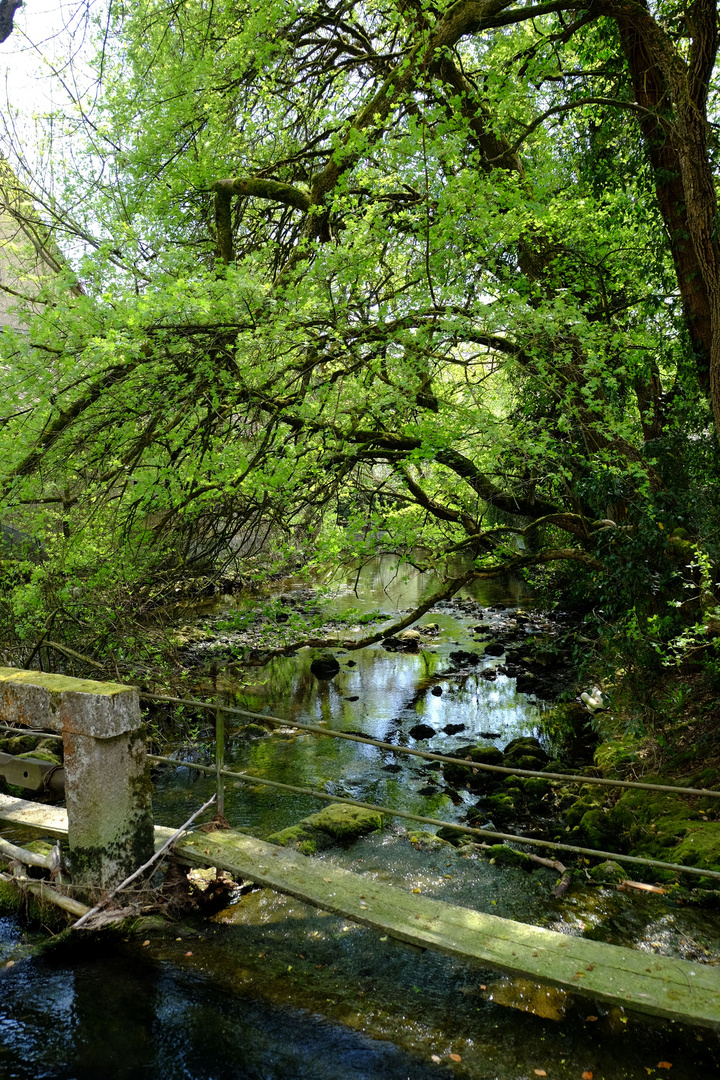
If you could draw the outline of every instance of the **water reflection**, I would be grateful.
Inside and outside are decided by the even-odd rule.
[[[296,1008],[281,1007],[250,994],[230,994],[218,990],[208,978],[144,956],[137,945],[124,948],[94,941],[87,955],[78,955],[79,944],[74,941],[72,954],[19,966],[0,976],[0,1075],[6,1080],[27,1080],[31,1077],[52,1080],[130,1080],[137,1078],[211,1080],[346,1080],[407,1080],[408,1075],[420,1080],[438,1076],[438,1070],[415,1058],[412,1054]]]
[[[541,705],[516,690],[515,680],[495,673],[501,658],[483,656],[484,644],[472,638],[469,627],[478,622],[479,614],[439,608],[425,616],[441,628],[438,636],[426,639],[419,653],[386,652],[380,644],[351,652],[335,649],[341,671],[330,681],[318,680],[309,669],[316,650],[305,649],[290,657],[277,657],[262,669],[257,684],[239,689],[233,696],[234,703],[253,712],[268,713],[285,719],[360,734],[398,746],[410,746],[450,755],[472,742],[503,747],[514,737],[538,733]],[[226,765],[283,783],[307,787],[452,821],[463,816],[469,797],[466,791],[457,792],[443,785],[442,776],[417,759],[349,741],[290,733],[249,740],[243,736],[244,722],[229,730]],[[320,808],[317,802],[306,797],[279,795],[271,790],[230,782],[226,791],[226,815],[233,826],[263,837]],[[186,791],[192,790],[193,801],[210,797],[213,780],[181,768],[175,774],[163,768],[156,779],[156,819],[177,826],[187,817]],[[460,647],[477,655],[478,663],[458,672],[450,655]],[[410,734],[420,723],[428,726],[421,739]],[[486,611],[482,617],[491,624],[504,616]],[[202,760],[210,763],[213,750],[208,743]]]

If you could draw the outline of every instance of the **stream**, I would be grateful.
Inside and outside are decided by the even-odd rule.
[[[234,893],[232,904],[213,918],[146,932],[146,936],[93,935],[36,954],[41,935],[12,918],[0,919],[0,1078],[158,1078],[286,1080],[409,1080],[453,1076],[477,1080],[534,1080],[535,1076],[603,1080],[672,1076],[687,1080],[720,1076],[720,1043],[716,1033],[651,1019],[499,975],[478,964],[411,947],[266,889]],[[341,669],[331,680],[318,680],[309,670],[317,650],[305,650],[251,670],[246,686],[222,688],[227,701],[256,712],[452,755],[471,743],[503,748],[518,736],[542,735],[543,697],[521,692],[496,642],[521,642],[553,631],[518,584],[481,584],[427,612],[419,624],[432,626],[417,652],[387,650],[381,643],[355,651],[333,650]],[[456,848],[429,835],[425,826],[388,818],[384,828],[345,849],[335,847],[314,856],[424,894],[508,918],[703,963],[720,959],[720,914],[679,904],[669,897],[577,882],[559,899],[553,895],[558,872],[499,867],[473,849]],[[462,821],[477,797],[445,782],[431,763],[350,741],[294,732],[289,725],[264,736],[227,717],[226,766],[260,776],[451,821]],[[334,614],[349,619],[339,636],[365,636],[363,618],[379,610],[389,619],[420,602],[435,583],[413,571],[401,576],[387,563],[377,562],[357,578],[328,585]],[[318,800],[228,780],[224,812],[233,827],[263,838],[322,808]],[[188,645],[188,662],[201,663],[251,643],[258,600],[243,608],[242,598],[185,613],[206,635]],[[212,779],[183,765],[155,772],[155,816],[161,824],[180,826],[213,791]],[[200,716],[194,732],[165,751],[183,760],[212,763],[212,734]],[[300,583],[283,582],[283,614],[312,604]],[[513,825],[530,833],[534,821]]]

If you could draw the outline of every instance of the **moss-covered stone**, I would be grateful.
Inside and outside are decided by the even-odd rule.
[[[243,737],[250,738],[255,738],[262,737],[268,734],[268,730],[259,724],[251,723],[243,727],[240,733]]]
[[[444,763],[443,774],[446,781],[455,786],[468,786],[472,791],[481,792],[491,790],[502,782],[504,774],[498,774],[477,768],[473,769],[473,765],[482,764],[498,766],[504,764],[504,758],[502,752],[495,747],[487,746],[477,746],[458,751],[458,756],[466,757],[469,761],[468,766],[456,764]]]
[[[30,752],[18,754],[17,757],[23,759],[31,759],[38,760],[54,764],[61,765],[62,763],[60,758],[57,754],[46,749],[37,748]]]
[[[720,822],[700,822],[696,825],[690,826],[680,843],[675,849],[673,861],[690,866],[720,872]]]
[[[506,759],[527,756],[535,758],[545,763],[548,761],[548,754],[538,739],[531,736],[522,736],[512,740],[505,748],[504,755]]]
[[[594,792],[600,792],[600,788],[595,788],[593,794],[587,794],[577,798],[566,808],[563,815],[565,823],[572,828],[578,826],[584,815],[602,805],[603,800],[603,796]]]
[[[523,788],[525,796],[534,800],[539,800],[552,792],[552,786],[550,782],[539,777],[529,777],[524,779]]]
[[[602,742],[595,751],[594,756],[595,762],[605,775],[620,767],[635,762],[644,740],[639,736],[635,736],[628,733],[616,735],[607,741]]]
[[[461,847],[474,842],[477,839],[470,835],[458,832],[456,830],[446,827],[441,827],[435,835],[437,839],[442,841],[447,845],[455,847]],[[477,825],[474,827],[483,827]]]
[[[596,807],[587,811],[582,817],[575,830],[576,834],[575,839],[579,840],[581,845],[597,849],[608,849],[608,847],[618,846],[618,838],[612,821],[607,811],[600,807]]]
[[[541,771],[544,767],[546,760],[540,757],[528,754],[514,754],[504,760],[507,767],[511,767],[526,771],[537,772]]]
[[[437,834],[429,831],[422,830],[412,831],[408,833],[408,838],[412,844],[420,850],[435,851],[453,846],[453,841],[450,835],[453,831],[451,830],[440,829]],[[461,838],[463,834],[455,833],[452,835],[456,838]],[[441,836],[440,833],[447,833],[448,835]],[[464,837],[465,841],[469,838]]]
[[[319,812],[304,819],[295,825],[275,833],[268,837],[269,842],[282,846],[291,846],[306,854],[311,854],[337,844],[348,846],[360,837],[382,828],[383,820],[382,813],[344,804],[331,804]]]
[[[494,861],[496,865],[513,868],[522,869],[528,871],[533,869],[534,865],[532,861],[526,853],[518,851],[504,844],[497,844],[489,847],[485,853],[487,857]]]
[[[589,875],[592,880],[598,882],[616,882],[626,878],[626,873],[618,863],[612,860],[607,860],[592,868],[589,872]]]
[[[303,853],[308,855],[332,846],[332,841],[327,835],[301,823],[275,833],[268,837],[268,841],[279,846],[293,847]]]
[[[515,800],[510,794],[504,793],[499,793],[491,796],[488,800],[490,815],[495,823],[499,825],[509,822],[516,816],[517,810]]]

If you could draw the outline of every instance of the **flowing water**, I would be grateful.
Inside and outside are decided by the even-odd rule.
[[[264,889],[241,894],[215,919],[135,938],[94,937],[33,956],[38,939],[12,919],[0,920],[0,1078],[202,1078],[422,1080],[453,1075],[478,1080],[534,1080],[534,1076],[615,1080],[672,1074],[680,1080],[720,1076],[718,1035],[646,1019],[503,977],[472,963],[397,944],[385,936]],[[337,655],[342,669],[332,681],[320,682],[310,672],[311,652],[277,660],[262,670],[262,682],[242,688],[235,699],[245,708],[336,730],[355,731],[395,744],[448,752],[477,741],[502,748],[516,735],[538,733],[542,704],[516,691],[514,680],[492,672],[501,660],[489,658],[453,674],[450,653],[459,649],[482,652],[469,628],[479,622],[510,633],[521,590],[495,586],[430,612],[420,621],[437,623],[442,631],[417,653],[388,652],[378,646]],[[527,872],[503,868],[434,840],[408,823],[388,823],[383,832],[316,856],[443,900],[561,931],[703,962],[720,958],[720,918],[714,913],[677,905],[668,898],[575,884],[560,900],[552,896],[558,873],[544,868]],[[230,768],[453,821],[464,815],[471,797],[443,786],[435,770],[415,759],[347,741],[293,733],[289,727],[259,739],[230,726],[225,759]],[[234,827],[265,837],[323,806],[308,796],[289,795],[230,781],[226,791],[226,815]],[[415,574],[403,581],[385,563],[367,569],[356,596],[350,586],[336,588],[335,611],[383,609],[388,615],[417,603],[434,583]],[[157,771],[156,820],[178,826],[213,791],[210,779],[185,766]],[[201,722],[195,738],[175,746],[176,756],[210,762],[211,741]],[[530,619],[511,635],[541,632],[541,621]],[[421,722],[436,732],[417,742],[409,732]]]

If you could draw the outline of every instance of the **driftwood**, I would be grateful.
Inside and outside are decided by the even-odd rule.
[[[37,897],[43,902],[64,910],[76,918],[85,914],[89,911],[88,907],[80,902],[58,892],[46,882],[35,879],[31,879],[21,873],[11,875],[0,872],[0,881],[15,886],[22,895],[28,892]]]
[[[0,857],[13,861],[23,863],[24,865],[36,867],[50,871],[54,870],[56,866],[56,861],[52,855],[44,856],[15,845],[1,838],[0,839]]]

